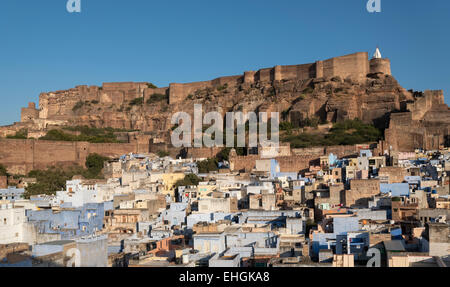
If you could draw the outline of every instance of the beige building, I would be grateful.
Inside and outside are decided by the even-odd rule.
[[[235,198],[203,198],[198,201],[198,209],[200,213],[207,213],[222,212],[226,213],[235,212],[238,210],[238,200]]]
[[[170,195],[173,199],[175,196],[175,185],[178,180],[181,180],[185,178],[185,174],[183,173],[165,173],[167,174],[162,174],[162,179],[164,187],[162,191],[164,195]]]

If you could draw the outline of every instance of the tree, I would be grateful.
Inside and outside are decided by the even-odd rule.
[[[187,174],[184,179],[178,180],[175,185],[175,187],[184,186],[197,186],[201,180],[197,175],[193,174]]]
[[[218,169],[218,161],[216,158],[212,158],[199,162],[197,162],[199,173],[208,173],[212,171],[217,171]]]
[[[54,195],[58,191],[66,189],[66,181],[72,179],[73,175],[82,173],[83,169],[80,167],[76,167],[66,170],[53,167],[46,170],[34,170],[29,172],[28,177],[32,178],[36,178],[36,183],[28,186],[24,195],[25,198],[28,199],[33,195],[41,195],[39,194]]]
[[[94,154],[90,154],[86,159],[85,165],[88,170],[88,177],[98,177],[104,166],[104,162],[108,160],[108,158],[95,153]]]
[[[15,135],[10,135],[6,137],[9,139],[27,139],[28,137],[28,129],[24,128],[25,129],[22,129],[16,132]]]
[[[219,153],[217,153],[216,157],[219,162],[224,161],[228,161],[229,159],[229,154],[231,150],[231,148],[226,148],[222,149]]]
[[[0,165],[0,176],[6,176],[8,175],[6,167],[1,164]]]
[[[157,154],[160,158],[163,158],[170,155],[168,152],[164,151],[160,150],[162,151],[158,151]]]

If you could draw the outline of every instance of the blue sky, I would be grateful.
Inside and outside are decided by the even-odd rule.
[[[104,82],[125,81],[148,81],[162,87],[172,82],[188,82],[212,79],[221,76],[240,74],[244,71],[279,65],[301,64],[360,51],[374,52],[375,47],[379,45],[383,56],[391,59],[393,74],[406,89],[444,89],[446,102],[450,104],[450,32],[450,1],[438,0],[382,0],[382,13],[369,14],[366,9],[367,0],[196,0],[82,0],[82,13],[72,15],[66,11],[66,0],[0,0],[0,126],[20,121],[20,109],[30,101],[38,102],[39,93],[71,88],[77,85],[100,85]]]

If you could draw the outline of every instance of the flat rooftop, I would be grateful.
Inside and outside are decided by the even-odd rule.
[[[64,245],[76,242],[73,240],[59,240],[57,241],[53,241],[40,244],[38,245]]]

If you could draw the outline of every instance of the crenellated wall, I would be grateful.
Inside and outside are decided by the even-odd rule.
[[[29,122],[39,118],[39,111],[40,110],[36,109],[35,103],[31,102],[30,101],[27,108],[22,108],[21,111],[21,122]]]
[[[413,151],[419,148],[427,150],[433,150],[450,145],[450,111],[448,107],[444,102],[443,90],[431,91],[427,90],[422,97],[416,98],[414,102],[407,104],[407,112],[399,113],[394,113],[390,115],[390,120],[389,127],[385,132],[386,143],[394,150],[399,151]]]
[[[75,111],[73,109],[77,103],[97,101],[102,104],[120,107],[124,103],[143,96],[145,102],[153,94],[168,94],[169,104],[183,103],[189,95],[193,95],[199,90],[210,88],[214,89],[226,85],[234,87],[244,83],[249,84],[257,82],[266,82],[298,79],[302,80],[318,78],[330,78],[334,77],[349,78],[356,80],[363,80],[370,72],[382,72],[390,75],[390,63],[388,59],[373,59],[369,62],[367,51],[333,58],[308,64],[279,66],[261,69],[257,71],[248,71],[241,75],[221,77],[213,80],[189,83],[172,83],[167,87],[155,89],[149,87],[147,83],[131,82],[109,83],[103,83],[102,87],[81,85],[71,89],[40,94],[39,103],[39,119],[67,120],[74,116]],[[31,110],[24,110],[24,120],[30,117],[31,112],[33,117],[35,112]]]
[[[54,141],[32,140],[0,139],[0,144],[2,147],[0,150],[0,163],[7,167],[10,174],[20,174],[24,175],[34,169],[44,169],[54,166],[69,166],[78,165],[83,166],[88,155],[94,153],[109,157],[115,157],[132,152],[136,153],[146,148],[142,146],[139,147],[138,142],[128,143],[99,143],[77,142],[66,142]]]
[[[375,58],[370,60],[370,72],[371,74],[376,73],[381,73],[389,75],[391,75],[391,71],[390,60],[388,59],[379,58]]]
[[[194,94],[197,90],[209,88],[215,88],[226,84],[234,86],[244,83],[264,82],[273,81],[279,81],[296,79],[301,80],[326,77],[330,78],[335,77],[347,78],[349,77],[356,80],[364,79],[370,72],[369,60],[367,51],[333,58],[327,60],[314,63],[298,65],[278,66],[271,68],[266,68],[256,71],[246,71],[243,75],[217,78],[216,80],[183,84],[177,83],[170,84],[169,91],[169,103],[173,104],[180,103],[190,94]]]
[[[358,53],[337,57],[329,59],[324,61],[320,61],[316,62],[316,78],[327,77],[329,78],[338,76],[342,78],[346,78],[349,77],[357,80],[365,78],[369,72],[369,67],[368,52],[358,52]]]

